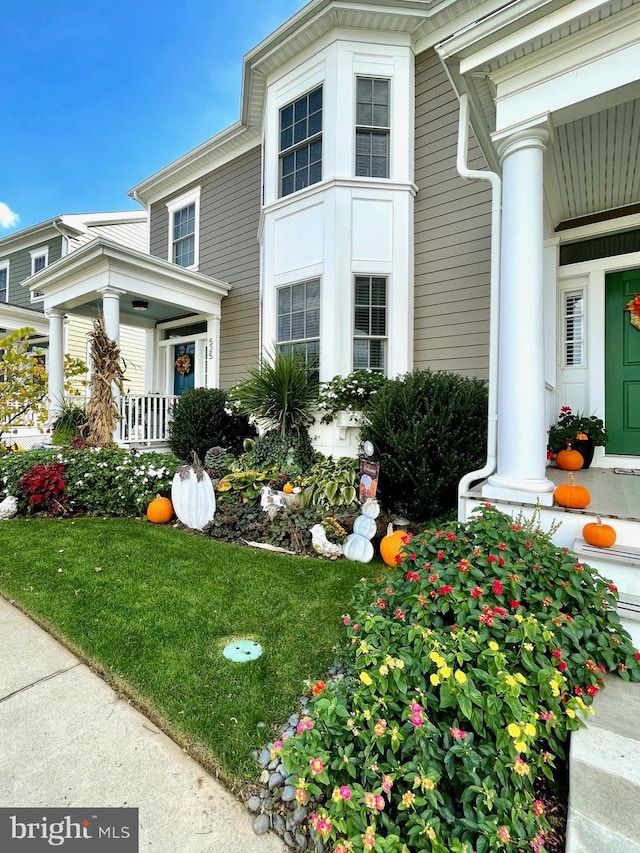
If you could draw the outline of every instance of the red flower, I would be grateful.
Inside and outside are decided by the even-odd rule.
[[[410,543],[413,536],[413,534],[409,532],[402,537],[402,541],[405,545]]]
[[[320,680],[314,684],[312,688],[312,693],[315,695],[320,695],[326,688],[326,684],[324,680]]]
[[[507,547],[506,543],[499,543],[499,544],[498,548],[501,550],[506,550],[507,548]]]
[[[635,660],[640,661],[640,652],[635,652],[634,655]]]
[[[405,617],[405,613],[400,608],[396,608],[394,611],[394,616],[402,621],[404,621]]]
[[[464,573],[469,571],[469,564],[468,560],[464,559],[461,559],[459,563],[459,571]]]
[[[560,661],[558,665],[558,669],[562,672],[565,672],[567,668],[567,663],[564,661]]]
[[[562,658],[562,650],[560,649],[554,649],[552,652],[553,657],[554,657],[559,660]]]
[[[608,590],[615,593],[616,592],[618,592],[618,588],[615,584],[611,583],[607,585]]]
[[[451,532],[447,532],[446,531],[445,536],[450,542],[456,541],[456,537],[457,538],[455,534]]]
[[[599,692],[600,688],[599,686],[595,685],[587,685],[585,688],[586,693],[590,696],[594,696]]]
[[[518,601],[514,599],[510,601],[510,607],[514,609],[518,609],[521,605],[519,601]]]
[[[500,580],[494,580],[492,585],[493,591],[495,595],[502,595],[504,591],[502,584]]]
[[[490,564],[497,561],[497,557],[492,555],[488,555],[487,559]]]
[[[493,613],[503,618],[507,616],[507,612],[502,608],[497,606],[493,608]]]
[[[414,553],[413,553],[409,555],[409,559],[412,561],[414,561],[417,559],[417,555]]]
[[[454,587],[450,584],[446,584],[441,587],[440,586],[439,593],[441,595],[445,595],[452,591]]]
[[[431,583],[435,583],[439,578],[439,575],[435,573],[428,575],[428,579]]]
[[[407,571],[406,579],[410,581],[419,581],[420,579],[419,573],[412,571],[408,572]]]
[[[377,603],[378,607],[382,610],[386,609],[387,605],[383,598],[378,598]]]
[[[475,599],[479,598],[483,594],[483,590],[480,588],[476,586],[471,590],[470,595]]]
[[[399,555],[401,554],[396,554],[394,558],[394,560],[397,565],[401,563],[402,561],[402,557]]]
[[[500,567],[504,567],[505,563],[505,561],[503,557],[501,555],[498,559],[498,562]]]
[[[437,559],[439,560],[443,560],[445,556],[445,555],[444,551],[440,550],[439,550],[436,555]]]

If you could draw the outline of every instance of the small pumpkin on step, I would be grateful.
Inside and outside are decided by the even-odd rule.
[[[583,537],[587,543],[596,547],[605,548],[609,548],[615,543],[617,536],[615,529],[610,524],[603,524],[600,516],[597,516],[597,521],[586,524],[583,529]]]
[[[576,483],[574,475],[570,473],[569,478],[569,483],[564,483],[558,486],[554,492],[554,500],[562,507],[574,509],[584,509],[590,502],[591,496],[588,490],[583,486]]]

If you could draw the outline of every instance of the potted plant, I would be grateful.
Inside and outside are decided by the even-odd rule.
[[[572,449],[577,450],[583,456],[585,469],[591,465],[595,446],[605,446],[607,441],[607,434],[602,420],[594,415],[588,416],[578,413],[574,414],[570,406],[562,406],[558,421],[549,428],[548,446],[550,453],[556,454],[570,445]]]

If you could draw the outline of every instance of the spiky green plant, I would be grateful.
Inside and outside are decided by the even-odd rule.
[[[262,361],[259,366],[248,369],[248,378],[229,391],[228,402],[239,412],[257,417],[265,422],[269,430],[279,430],[282,436],[289,432],[300,432],[306,429],[313,420],[313,410],[317,407],[318,389],[318,382],[315,377],[314,366],[308,365],[300,354],[276,349],[274,355]]]

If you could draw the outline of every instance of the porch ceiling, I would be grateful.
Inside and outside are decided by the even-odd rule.
[[[640,0],[593,0],[580,4],[550,3],[544,15],[542,7],[518,14],[518,6],[525,10],[525,3],[511,5],[513,20],[504,20],[498,28],[492,28],[492,16],[488,17],[466,34],[455,36],[438,48],[460,89],[468,89],[472,100],[476,129],[493,167],[498,165],[489,139],[496,128],[496,98],[499,91],[527,93],[527,80],[534,80],[534,69],[546,69],[535,79],[553,78],[563,57],[570,57],[586,44],[600,45],[607,39],[632,40],[633,30],[639,30]],[[545,158],[545,197],[548,222],[553,230],[561,222],[640,202],[640,74],[639,70],[634,82],[556,112],[548,106],[554,135]],[[610,55],[613,68],[618,60],[613,40]],[[575,59],[566,59],[568,68]],[[562,16],[554,17],[556,7]]]

